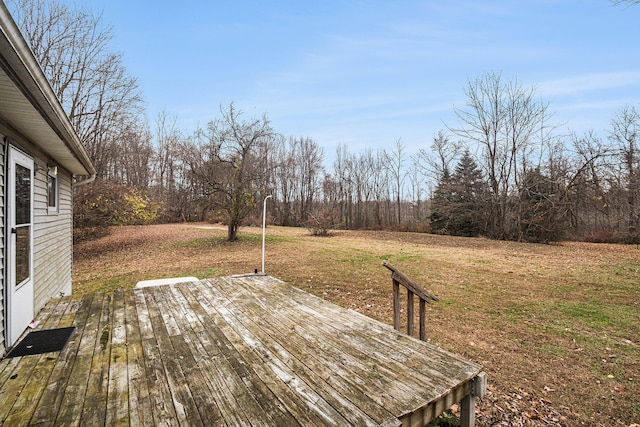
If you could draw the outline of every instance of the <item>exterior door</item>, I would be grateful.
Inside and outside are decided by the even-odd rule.
[[[33,318],[34,312],[33,255],[33,198],[34,160],[21,152],[10,146],[8,156],[8,233],[9,237],[7,259],[8,274],[7,287],[7,343],[9,347],[14,344],[27,327]]]

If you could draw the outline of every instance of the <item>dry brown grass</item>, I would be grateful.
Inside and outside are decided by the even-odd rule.
[[[428,307],[428,336],[431,341],[484,365],[490,379],[489,393],[481,405],[480,424],[543,425],[588,425],[625,426],[640,420],[640,250],[638,246],[578,243],[539,245],[396,232],[338,232],[331,237],[313,237],[304,229],[268,227],[266,272],[336,303],[391,324],[392,315],[390,272],[380,265],[386,260],[440,297],[440,301]],[[189,275],[204,277],[250,272],[261,266],[261,229],[244,228],[237,243],[224,242],[225,230],[205,223],[114,228],[108,237],[75,245],[74,292],[84,292],[133,286],[138,280]]]

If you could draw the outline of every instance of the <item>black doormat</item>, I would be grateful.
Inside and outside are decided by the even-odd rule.
[[[6,357],[9,358],[30,355],[36,355],[51,352],[61,351],[64,348],[75,328],[76,327],[67,327],[65,328],[51,329],[47,330],[33,331],[27,334],[25,338],[15,347],[10,352]]]

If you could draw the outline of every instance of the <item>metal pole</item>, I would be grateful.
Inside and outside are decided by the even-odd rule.
[[[266,213],[267,199],[271,198],[272,196],[273,195],[268,195],[264,198],[263,207],[263,220],[262,241],[262,274],[265,274],[265,246],[266,226]]]

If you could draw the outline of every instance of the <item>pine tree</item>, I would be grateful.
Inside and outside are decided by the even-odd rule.
[[[445,173],[437,186],[432,203],[431,226],[433,232],[440,234],[447,234],[461,236],[476,236],[482,233],[484,225],[483,216],[483,207],[487,186],[483,178],[482,174],[475,161],[467,149],[460,160],[454,172],[450,177]]]

